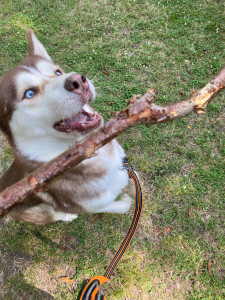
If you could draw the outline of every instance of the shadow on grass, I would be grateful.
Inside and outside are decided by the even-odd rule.
[[[11,249],[9,242],[10,240],[5,241],[3,233],[2,243],[0,245],[0,299],[25,300],[54,299],[50,294],[42,290],[35,287],[27,282],[24,276],[23,271],[34,261],[34,257],[28,253],[24,247],[23,243],[23,239],[19,240],[17,234],[18,228],[13,233],[9,229],[8,236],[12,234],[12,240],[15,235],[17,236],[17,244],[16,249]],[[49,243],[51,245],[54,243],[52,241],[42,235],[39,231],[31,230],[31,234],[33,234],[40,239],[46,243],[46,247]],[[2,227],[6,228],[8,226],[2,221],[0,221],[0,229]],[[14,243],[15,241],[11,241]]]
[[[55,299],[50,294],[27,283],[22,272],[22,270],[28,266],[31,259],[26,253],[18,251],[7,251],[6,252],[4,248],[0,248],[0,252],[2,261],[2,266],[0,274],[0,299],[10,299],[23,300],[27,299],[31,300],[42,299]]]

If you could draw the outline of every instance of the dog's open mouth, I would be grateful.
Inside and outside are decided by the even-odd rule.
[[[70,118],[58,121],[52,126],[58,131],[68,133],[75,131],[85,132],[91,131],[95,129],[101,125],[101,116],[96,112],[92,113],[88,112],[83,109],[82,112],[81,112]]]

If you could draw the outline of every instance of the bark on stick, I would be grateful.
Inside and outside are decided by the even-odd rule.
[[[120,111],[116,112],[115,116],[108,121],[102,128],[92,134],[80,144],[75,145],[56,158],[13,185],[4,190],[0,195],[0,218],[8,213],[13,207],[21,202],[25,198],[33,193],[37,193],[42,190],[47,188],[47,184],[57,176],[58,176],[85,159],[93,156],[95,151],[100,148],[120,134],[133,126],[140,124],[155,124],[169,121],[181,118],[193,112],[200,113],[204,113],[204,109],[217,94],[224,89],[225,85],[225,65],[220,72],[208,83],[200,90],[192,94],[188,99],[175,103],[164,106],[157,105],[155,102],[157,99],[157,91],[153,89],[149,89],[139,100],[135,95],[130,99],[127,107]]]

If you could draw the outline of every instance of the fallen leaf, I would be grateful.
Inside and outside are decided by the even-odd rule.
[[[189,208],[188,211],[188,216],[191,217],[191,208]]]
[[[105,71],[101,72],[106,75],[109,75],[109,72]]]
[[[166,229],[166,234],[170,233],[172,229],[171,225],[170,227],[169,225]]]
[[[67,242],[69,238],[69,236],[63,236],[64,242]]]
[[[181,242],[185,248],[187,248],[187,244],[183,241],[181,239]]]
[[[64,252],[66,251],[66,249],[65,245],[60,245],[61,250]]]
[[[72,285],[75,279],[74,278],[72,279],[68,277],[60,277],[59,279],[60,281],[70,283],[68,284]]]
[[[100,218],[100,216],[101,215],[97,214],[93,216],[93,223],[95,223],[96,219]]]
[[[212,262],[209,258],[208,263],[208,268],[209,274],[212,278],[211,268],[212,264]]]

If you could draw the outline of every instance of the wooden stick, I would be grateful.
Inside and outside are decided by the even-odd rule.
[[[149,89],[139,100],[135,95],[129,100],[128,107],[116,113],[114,117],[109,120],[103,127],[93,133],[85,140],[81,143],[73,146],[53,160],[45,164],[40,168],[36,170],[26,177],[4,190],[0,195],[0,217],[8,213],[13,207],[21,202],[25,198],[33,193],[37,193],[47,188],[47,184],[57,176],[58,176],[85,159],[93,156],[95,151],[129,128],[138,124],[155,124],[173,120],[184,117],[192,112],[203,113],[205,108],[216,94],[223,90],[225,86],[225,65],[218,74],[198,92],[193,94],[186,100],[164,106],[160,106],[154,103],[157,99],[156,97],[157,93],[156,90]]]

